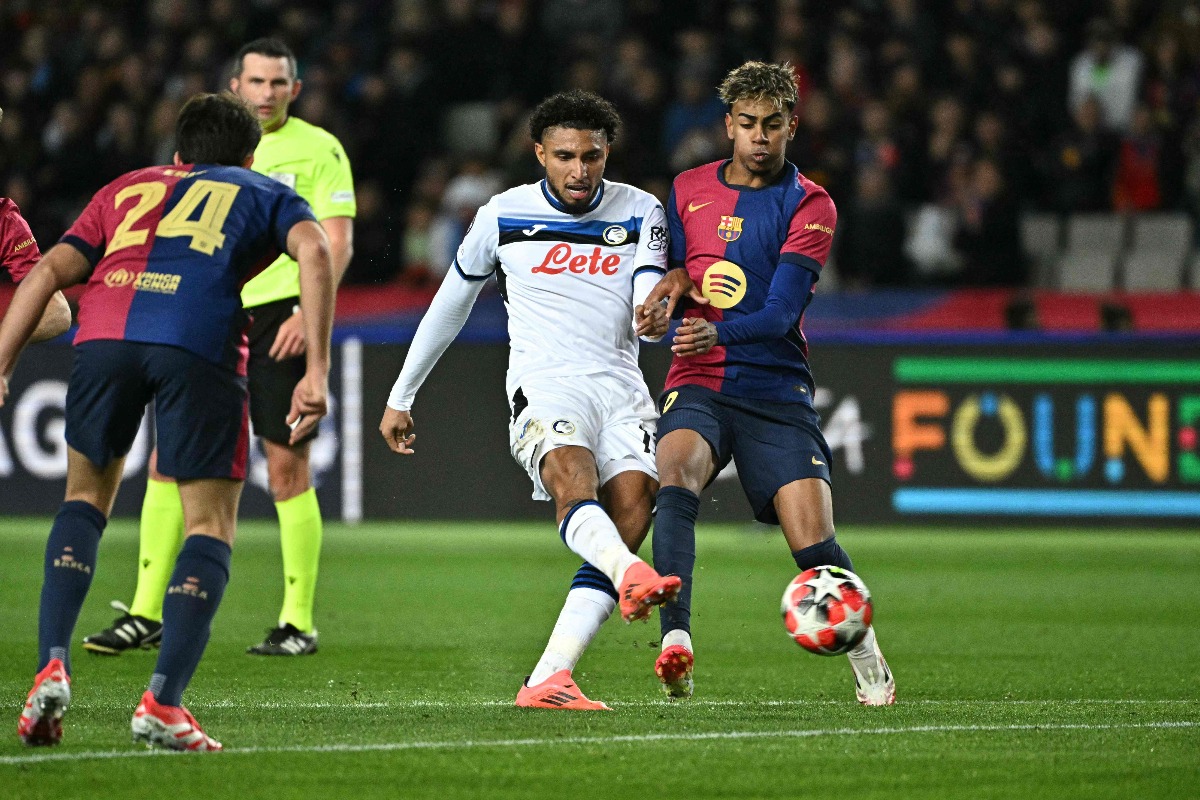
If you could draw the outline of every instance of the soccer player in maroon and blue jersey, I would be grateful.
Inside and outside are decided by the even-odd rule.
[[[795,134],[797,91],[791,67],[751,61],[729,72],[719,90],[727,107],[726,128],[733,145],[733,158],[689,170],[676,177],[667,208],[671,268],[646,303],[667,299],[670,310],[686,296],[687,311],[673,341],[674,358],[660,402],[657,461],[660,477],[653,545],[654,566],[662,574],[677,574],[684,582],[677,603],[661,607],[663,640],[655,670],[670,697],[689,697],[693,692],[690,605],[699,494],[733,458],[756,520],[781,526],[797,566],[802,570],[830,564],[851,570],[851,560],[835,539],[830,488],[830,453],[812,403],[814,389],[801,322],[830,249],[836,221],[836,208],[825,190],[800,174],[785,158],[785,145]],[[859,701],[869,705],[891,704],[896,694],[893,679],[871,630],[862,644],[849,653]]]
[[[42,257],[35,239],[17,204],[9,198],[0,197],[0,267],[8,271],[13,281],[18,282],[27,275]],[[43,341],[59,335],[69,328],[71,320],[70,308],[61,292],[54,292],[29,340],[33,342]]]
[[[61,718],[70,701],[70,639],[94,572],[99,541],[116,496],[124,462],[149,400],[156,402],[158,469],[179,482],[187,535],[166,591],[162,642],[156,668],[130,723],[135,740],[175,750],[218,751],[222,745],[205,734],[180,700],[203,653],[227,580],[239,498],[245,475],[248,440],[246,371],[248,322],[240,300],[241,285],[285,251],[299,261],[308,350],[306,374],[295,389],[288,419],[294,440],[308,435],[325,413],[333,306],[333,277],[328,240],[306,201],[282,184],[248,170],[262,130],[248,108],[230,95],[198,95],[185,105],[177,119],[175,164],[128,172],[99,191],[72,227],[23,280],[0,327],[0,376],[7,378],[49,298],[60,288],[85,281],[66,407],[67,491],[47,542],[39,616],[39,670],[17,728],[26,745],[55,745],[62,737]]]

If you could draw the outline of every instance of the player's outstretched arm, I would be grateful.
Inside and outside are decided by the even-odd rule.
[[[666,300],[666,313],[669,318],[673,316],[678,302],[685,297],[692,302],[698,305],[705,305],[709,303],[708,299],[704,297],[689,276],[687,270],[681,266],[668,270],[646,297],[645,304],[650,305]]]
[[[300,300],[305,329],[306,349],[306,373],[296,387],[287,421],[293,428],[290,441],[294,443],[311,433],[327,411],[328,379],[334,306],[334,276],[328,236],[317,222],[303,221],[293,225],[288,234],[288,253],[298,262],[300,275]]]
[[[58,291],[52,295],[30,339],[31,344],[51,339],[67,331],[71,324],[72,316],[69,304],[62,292]]]
[[[0,326],[0,406],[8,393],[8,383],[20,353],[34,332],[54,294],[64,288],[80,282],[91,273],[91,265],[83,254],[71,245],[58,244],[51,249],[19,284],[12,301]]]

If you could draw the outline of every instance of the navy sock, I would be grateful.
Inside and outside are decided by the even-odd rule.
[[[619,594],[608,577],[593,565],[585,561],[578,570],[571,583],[571,589],[582,588],[591,588],[606,593],[614,599],[619,601]]]
[[[202,656],[210,634],[211,624],[222,598],[229,576],[231,549],[225,542],[207,535],[190,535],[186,539],[176,561],[163,604],[163,632],[161,648],[150,687],[158,703],[171,706],[181,706],[182,695]]]
[[[662,634],[678,629],[690,632],[690,603],[693,571],[696,557],[695,542],[695,528],[700,502],[698,495],[681,487],[667,486],[660,489],[656,498],[656,511],[652,544],[655,569],[662,575],[674,574],[681,579],[682,585],[676,601],[660,606],[660,622]]]
[[[63,503],[54,521],[46,546],[44,565],[44,579],[41,591],[39,613],[39,672],[54,658],[60,658],[70,673],[69,649],[74,628],[92,580],[97,559],[98,545],[107,522],[106,516],[94,506],[84,501],[69,501]]]
[[[796,565],[803,571],[817,566],[832,565],[837,566],[853,572],[852,560],[836,541],[836,536],[831,536],[830,538],[817,544],[792,552]]]

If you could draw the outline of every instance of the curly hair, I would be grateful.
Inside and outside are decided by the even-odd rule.
[[[729,107],[739,100],[765,100],[779,109],[793,110],[798,100],[798,92],[792,67],[789,63],[773,64],[757,61],[749,61],[730,71],[718,88],[720,98]]]
[[[615,140],[622,124],[619,115],[612,103],[593,93],[580,90],[570,90],[553,95],[542,101],[534,110],[530,119],[530,134],[534,142],[541,143],[546,128],[561,127],[587,131],[603,130],[609,145]]]

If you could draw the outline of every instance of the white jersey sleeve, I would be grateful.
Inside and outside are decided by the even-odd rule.
[[[643,219],[642,229],[634,259],[635,269],[633,283],[633,304],[635,311],[633,326],[637,327],[636,308],[643,304],[648,294],[666,272],[669,237],[665,212],[661,205],[656,205]],[[662,337],[648,337],[644,336],[640,339],[649,342],[659,342]]]
[[[479,208],[456,253],[453,266],[462,278],[471,281],[481,281],[493,275],[499,263],[498,252],[498,218],[495,197],[490,202]]]
[[[635,277],[642,272],[651,272],[660,276],[666,273],[669,236],[665,211],[661,205],[656,204],[644,215],[639,239],[634,257]]]

